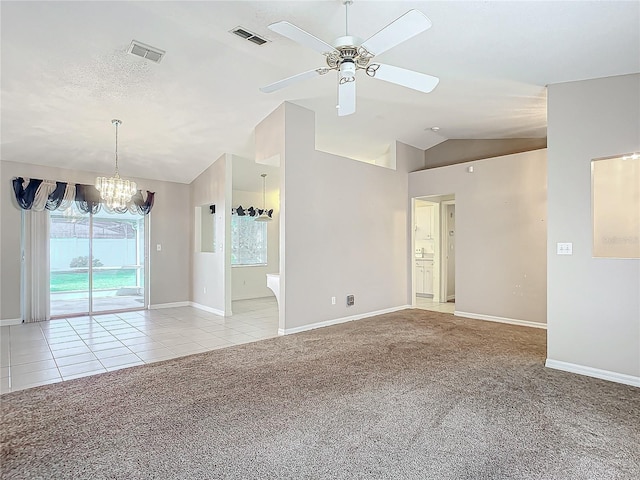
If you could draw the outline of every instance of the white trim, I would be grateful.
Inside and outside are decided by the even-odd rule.
[[[546,358],[545,367],[568,372],[587,376],[632,386],[636,387],[640,387],[640,377],[595,368],[571,363],[549,359]]]
[[[456,207],[455,193],[453,200],[443,200],[440,205],[440,253],[439,251],[440,257],[440,289],[438,297],[441,302],[446,298],[445,302],[449,300],[451,296],[455,297],[455,285],[456,281],[455,276],[455,266],[456,260],[454,257],[453,274],[454,279],[453,284],[454,295],[450,295],[448,291],[449,264],[448,263],[448,245],[449,233],[448,224],[447,207],[452,205]],[[454,245],[456,240],[454,236]]]
[[[359,314],[315,323],[287,329],[278,329],[278,335],[286,335],[298,333],[309,330],[357,320],[374,316],[412,308],[412,305],[402,305],[404,306],[393,307],[386,309]]]
[[[183,307],[190,306],[191,302],[185,301],[183,302],[175,302],[165,303],[161,304],[149,305],[149,309],[153,310],[157,309],[172,308]]]
[[[0,322],[0,326],[7,326],[18,325],[23,323],[21,318],[17,318],[13,319],[1,319]]]
[[[542,323],[516,319],[486,315],[466,312],[454,310],[454,315],[457,316],[480,320],[496,322],[528,327],[538,328],[543,329],[547,329],[547,325]]]
[[[451,295],[448,295],[447,298],[447,302],[452,301],[450,300],[455,300],[455,294]]]
[[[193,302],[187,302],[189,305],[195,308],[224,317],[226,313],[222,310],[217,309]]]

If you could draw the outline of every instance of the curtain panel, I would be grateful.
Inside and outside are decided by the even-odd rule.
[[[33,209],[25,213],[23,228],[24,239],[23,246],[23,275],[23,319],[25,323],[50,320],[50,293],[49,272],[50,268],[49,233],[49,210],[38,211]]]
[[[12,181],[14,194],[19,207],[25,210],[41,211],[45,210],[68,209],[73,201],[80,212],[96,214],[102,209],[110,213],[127,213],[146,215],[151,212],[154,202],[155,192],[138,190],[133,196],[128,205],[120,209],[113,209],[104,204],[97,189],[93,185],[77,184],[56,181],[15,177]]]

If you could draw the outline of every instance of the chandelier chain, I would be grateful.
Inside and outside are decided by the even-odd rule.
[[[118,123],[116,123],[115,126],[115,172],[117,176],[119,174],[118,165]]]
[[[117,119],[113,119],[111,124],[115,125],[115,177],[119,177],[118,160],[118,128],[122,121]]]

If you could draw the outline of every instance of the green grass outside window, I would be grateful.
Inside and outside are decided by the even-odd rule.
[[[115,270],[94,271],[93,276],[93,290],[108,289],[136,286],[136,269],[119,269]],[[51,272],[50,277],[50,292],[63,292],[88,290],[89,286],[89,275],[87,271],[79,271],[75,272]]]

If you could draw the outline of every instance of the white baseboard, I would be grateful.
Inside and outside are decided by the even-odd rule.
[[[453,295],[448,295],[447,298],[447,302],[452,301],[450,300],[455,300],[455,294]]]
[[[221,316],[225,316],[225,312],[222,310],[217,309],[193,302],[187,302],[191,307],[197,308],[201,310]]]
[[[640,377],[599,369],[571,363],[549,359],[547,359],[544,365],[548,368],[569,372],[601,379],[624,384],[636,387],[640,387]]]
[[[20,318],[17,318],[13,319],[1,319],[0,322],[0,326],[9,326],[22,324],[22,319]]]
[[[256,297],[257,296],[237,297],[239,298],[232,297],[232,302],[248,300],[259,300],[274,299],[275,301],[275,297],[272,292],[269,296],[269,294]],[[269,292],[271,292],[270,289]]]
[[[286,329],[278,329],[278,335],[286,335],[298,333],[305,331],[348,322],[370,317],[402,310],[412,308],[410,304],[401,306],[375,311],[329,320],[292,328]]]
[[[460,311],[455,310],[453,315],[468,318],[482,320],[515,325],[543,329],[547,329],[547,325],[541,323],[535,322],[509,318],[486,315]]]
[[[191,302],[185,301],[183,302],[175,302],[159,304],[149,305],[149,309],[155,309],[174,308],[181,307],[190,306]]]

